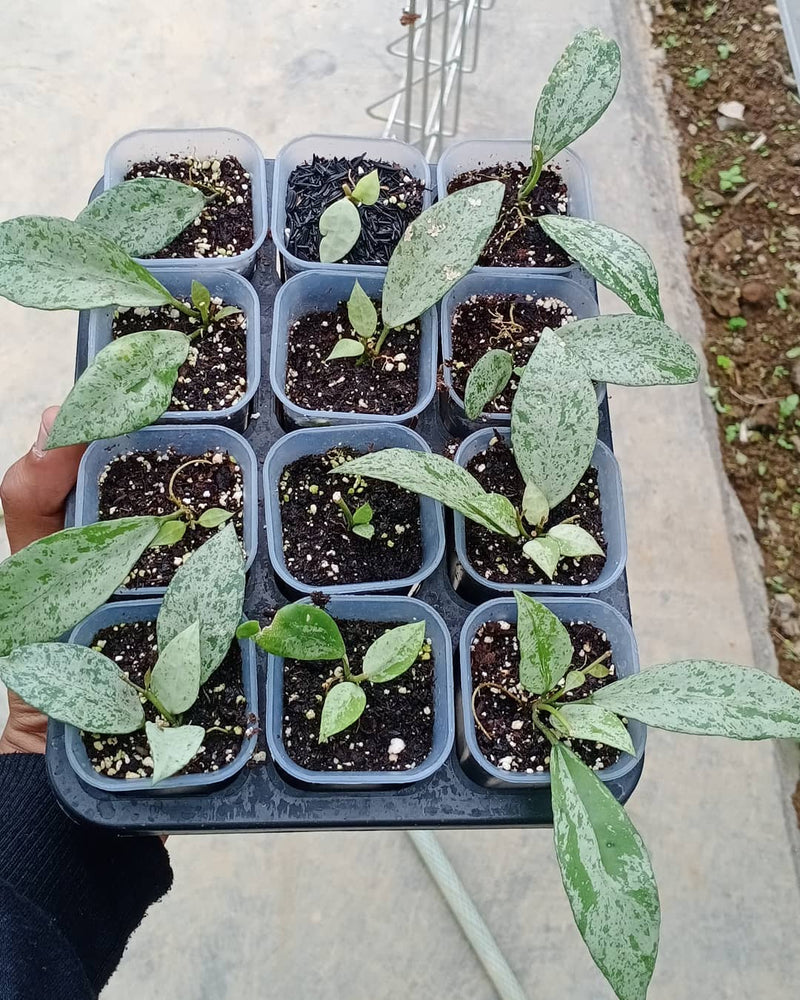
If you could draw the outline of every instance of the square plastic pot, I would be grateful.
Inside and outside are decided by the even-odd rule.
[[[92,767],[78,729],[68,724],[65,728],[65,748],[68,761],[81,780],[86,784],[99,790],[128,794],[135,793],[150,795],[179,794],[204,791],[230,779],[240,771],[251,757],[256,743],[256,736],[244,737],[240,751],[235,759],[214,772],[176,775],[165,779],[154,786],[149,778],[131,779],[115,779],[100,774]],[[81,622],[70,634],[69,643],[88,646],[101,629],[123,623],[156,620],[161,604],[159,599],[141,599],[111,603],[100,607]],[[247,711],[258,715],[258,695],[255,647],[251,641],[240,641],[243,688],[247,703]]]
[[[514,598],[498,598],[479,606],[467,617],[461,632],[459,648],[461,689],[457,717],[457,749],[464,770],[472,779],[483,786],[516,788],[550,786],[550,771],[531,774],[504,770],[490,763],[479,748],[472,708],[471,643],[482,624],[493,621],[517,622],[517,608]],[[638,653],[634,634],[628,622],[612,607],[603,601],[581,597],[573,598],[542,599],[541,603],[551,611],[563,622],[577,621],[590,623],[605,632],[611,645],[616,677],[620,678],[639,673]],[[642,759],[645,750],[646,728],[640,721],[630,719],[627,725],[636,752],[633,756],[623,752],[615,764],[596,772],[605,783],[612,784],[630,772]]]
[[[207,268],[203,263],[192,269],[182,269],[169,265],[148,266],[151,273],[173,296],[186,298],[190,297],[192,280],[197,280],[207,287],[212,297],[220,296],[225,304],[239,307],[246,318],[247,387],[244,396],[230,407],[214,410],[167,410],[157,423],[168,424],[215,423],[231,422],[237,429],[245,429],[247,409],[260,383],[261,367],[260,303],[254,288],[245,278],[235,272]],[[112,341],[112,327],[116,306],[90,310],[88,329],[88,359],[90,363],[98,352]]]
[[[530,164],[531,152],[530,139],[481,139],[463,141],[450,146],[443,152],[437,167],[437,190],[439,199],[445,198],[450,180],[459,175],[477,168],[512,162]],[[551,165],[561,174],[568,189],[568,215],[588,219],[594,218],[588,174],[582,160],[571,148],[567,147],[553,159]],[[559,268],[520,268],[476,266],[475,270],[480,273],[501,274],[516,271],[551,274],[561,274],[581,280],[584,273],[577,263]]]
[[[136,163],[155,159],[168,160],[173,157],[191,156],[206,159],[220,159],[229,155],[236,157],[250,175],[252,194],[254,239],[251,246],[235,256],[202,258],[202,266],[217,270],[233,270],[244,274],[251,273],[257,252],[267,235],[269,218],[265,160],[260,148],[250,137],[236,130],[224,128],[201,128],[197,129],[144,129],[127,134],[116,141],[106,154],[103,184],[104,191],[122,182],[129,169]],[[200,258],[186,258],[169,258],[168,265],[184,269],[195,269]],[[154,263],[153,257],[138,261],[148,266]]]
[[[598,593],[609,587],[619,578],[625,567],[627,547],[621,480],[618,463],[610,449],[598,440],[590,464],[597,470],[604,536],[607,544],[606,561],[598,579],[585,585],[543,584],[510,580],[504,583],[487,580],[469,562],[466,545],[466,528],[464,516],[454,511],[454,531],[457,558],[478,599],[483,600],[516,590],[536,596]],[[478,454],[486,450],[491,439],[496,436],[510,440],[510,428],[485,428],[474,433],[463,441],[455,456],[456,463],[464,467]]]
[[[197,426],[165,427],[157,426],[145,428],[127,435],[92,443],[87,449],[80,462],[75,492],[74,526],[84,526],[98,521],[99,499],[98,478],[113,459],[122,454],[155,450],[163,451],[169,448],[189,456],[200,455],[209,450],[228,452],[241,467],[243,482],[243,538],[246,555],[246,570],[250,567],[255,557],[258,541],[258,464],[251,446],[241,435],[227,428],[211,426]],[[123,587],[115,592],[119,595],[129,597],[148,597],[164,594],[166,587]]]
[[[385,621],[400,624],[422,620],[426,621],[426,635],[431,641],[434,661],[433,722],[433,747],[426,760],[410,771],[315,771],[300,766],[289,756],[283,740],[284,659],[269,654],[267,678],[267,741],[273,761],[292,781],[308,787],[330,790],[372,790],[416,783],[428,778],[442,766],[453,746],[455,730],[454,685],[451,639],[445,622],[432,607],[414,598],[395,596],[333,596],[325,609],[337,620]]]
[[[407,591],[429,577],[442,559],[445,547],[444,522],[441,506],[429,498],[420,496],[420,516],[424,562],[417,572],[404,578],[388,581],[380,580],[327,586],[309,585],[297,579],[288,571],[283,550],[283,531],[278,486],[284,468],[304,456],[323,454],[334,447],[346,446],[362,454],[370,450],[398,447],[430,453],[430,447],[417,433],[400,424],[377,423],[335,427],[299,429],[281,437],[268,452],[264,465],[264,491],[267,541],[271,564],[284,588],[291,595],[309,595],[316,592],[331,594],[372,594],[379,592]]]
[[[303,272],[293,277],[281,287],[275,299],[270,360],[270,380],[273,393],[283,407],[287,420],[294,426],[301,427],[388,422],[409,423],[421,413],[434,397],[438,362],[437,317],[435,308],[426,311],[420,318],[421,333],[417,401],[411,409],[398,415],[388,415],[356,412],[308,410],[291,401],[285,392],[289,329],[295,320],[310,313],[335,310],[340,302],[347,301],[357,279],[369,298],[380,299],[385,278],[385,269],[368,270],[351,268],[347,270],[322,269]]]
[[[395,139],[312,134],[297,138],[284,145],[276,156],[273,180],[271,228],[271,235],[290,273],[324,268],[341,270],[352,269],[354,265],[304,260],[290,253],[286,244],[286,201],[289,178],[295,167],[310,160],[315,154],[324,158],[342,157],[353,158],[365,154],[368,158],[402,166],[410,175],[424,182],[423,211],[432,203],[432,180],[429,166],[422,153],[415,147]],[[359,265],[362,269],[378,272],[385,269],[377,265]]]
[[[553,297],[561,300],[569,306],[577,320],[599,316],[597,300],[586,287],[563,275],[546,274],[538,270],[476,268],[455,285],[443,298],[440,307],[440,331],[443,359],[452,359],[453,353],[452,320],[458,306],[473,296],[502,295],[530,295],[534,297]],[[448,405],[456,419],[467,421],[463,398],[457,393],[452,384],[452,368],[443,364],[443,374],[448,393]],[[510,413],[484,412],[479,419],[502,425],[510,425]],[[606,393],[605,383],[597,383],[596,388],[599,405]],[[486,271],[501,271],[497,275]]]

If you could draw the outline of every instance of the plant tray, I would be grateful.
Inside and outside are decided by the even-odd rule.
[[[204,794],[119,794],[91,788],[82,782],[67,760],[64,724],[50,720],[48,728],[47,763],[49,777],[60,804],[72,818],[120,833],[166,834],[233,831],[242,832],[363,829],[544,827],[552,825],[549,787],[532,789],[486,788],[475,783],[464,773],[455,749],[442,767],[428,779],[404,787],[374,791],[330,791],[298,787],[285,779],[268,756],[263,763],[250,763],[230,782]],[[261,383],[250,408],[250,420],[244,433],[261,464],[271,445],[284,433],[269,386],[269,348],[274,298],[281,284],[275,247],[268,239],[259,251],[253,278],[261,309]],[[248,575],[245,609],[248,616],[256,618],[264,609],[289,602],[278,586],[268,558],[263,499],[259,498],[259,549]],[[413,595],[433,606],[445,620],[456,650],[462,625],[476,604],[467,602],[452,588],[446,558]],[[415,428],[436,451],[469,432],[469,427],[446,426],[440,411],[440,399],[435,399],[420,415]],[[593,596],[613,606],[630,622],[627,580],[625,572],[610,587]],[[644,762],[607,787],[624,803],[636,788]],[[76,377],[87,364],[88,313],[79,317]],[[266,720],[266,654],[258,650],[258,715]],[[612,448],[608,406],[605,397],[600,406],[599,439]],[[448,552],[453,552],[452,518],[448,518]],[[272,183],[273,161],[267,160],[267,182]],[[261,733],[255,753],[268,749]],[[100,183],[91,196],[100,192]]]

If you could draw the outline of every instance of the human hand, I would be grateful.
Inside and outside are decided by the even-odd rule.
[[[75,484],[79,462],[85,449],[84,445],[71,446],[46,452],[44,448],[58,410],[55,406],[44,411],[36,441],[28,453],[9,468],[0,484],[0,501],[4,510],[6,531],[12,553],[39,539],[62,529],[64,524],[64,507],[67,496]],[[46,741],[46,717],[23,701],[12,692],[8,692],[9,718],[0,740],[0,753],[44,753]]]

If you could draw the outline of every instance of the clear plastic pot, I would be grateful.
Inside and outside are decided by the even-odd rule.
[[[68,761],[83,782],[96,789],[128,794],[135,793],[150,795],[179,794],[204,791],[235,776],[249,760],[255,747],[256,735],[243,738],[240,751],[234,760],[213,772],[176,775],[165,779],[154,786],[150,778],[118,779],[99,774],[92,766],[78,729],[69,725],[65,725],[65,748]],[[68,641],[73,644],[89,646],[97,633],[104,628],[123,623],[156,620],[161,604],[160,599],[140,599],[112,603],[101,606],[74,628]],[[258,715],[258,697],[255,647],[251,641],[241,641],[242,677],[248,712]]]
[[[461,689],[457,715],[457,748],[464,771],[477,783],[490,787],[540,787],[550,785],[549,771],[530,774],[505,770],[489,762],[479,748],[472,708],[471,644],[481,624],[492,621],[517,622],[517,608],[514,598],[496,598],[478,607],[467,617],[461,632],[459,648],[461,672]],[[605,632],[611,645],[616,677],[620,678],[639,673],[638,654],[634,634],[628,622],[610,605],[595,599],[579,597],[575,598],[541,598],[541,602],[563,622],[577,621],[590,623]],[[629,720],[628,728],[636,752],[634,756],[623,752],[616,763],[595,773],[606,783],[612,784],[630,772],[641,760],[645,751],[646,726],[637,720]]]
[[[444,621],[433,608],[417,599],[399,596],[347,596],[335,595],[325,608],[337,620],[385,621],[398,624],[426,620],[426,637],[431,639],[434,664],[433,719],[433,747],[427,759],[412,770],[396,771],[314,771],[296,764],[288,753],[283,740],[283,709],[284,683],[283,658],[269,655],[267,685],[267,741],[273,761],[290,779],[302,785],[327,789],[368,790],[416,783],[430,777],[448,757],[454,741],[454,686],[451,638]],[[392,683],[403,683],[400,679]]]
[[[313,312],[334,311],[341,302],[348,300],[356,279],[370,298],[380,299],[386,269],[370,270],[351,268],[337,271],[322,269],[303,272],[293,277],[281,287],[275,299],[270,360],[270,381],[273,392],[282,406],[287,419],[292,425],[300,427],[388,422],[409,423],[417,417],[432,400],[436,389],[438,354],[436,308],[426,311],[420,318],[421,334],[417,401],[411,409],[398,415],[305,409],[290,400],[285,391],[288,350],[288,332],[294,320]]]

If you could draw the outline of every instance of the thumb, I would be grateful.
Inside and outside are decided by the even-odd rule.
[[[12,553],[36,540],[61,529],[63,525],[65,500],[76,482],[78,466],[86,445],[76,445],[45,451],[46,442],[59,408],[54,406],[44,410],[36,440],[29,452],[8,469],[0,485],[0,498],[5,516],[6,529]]]

